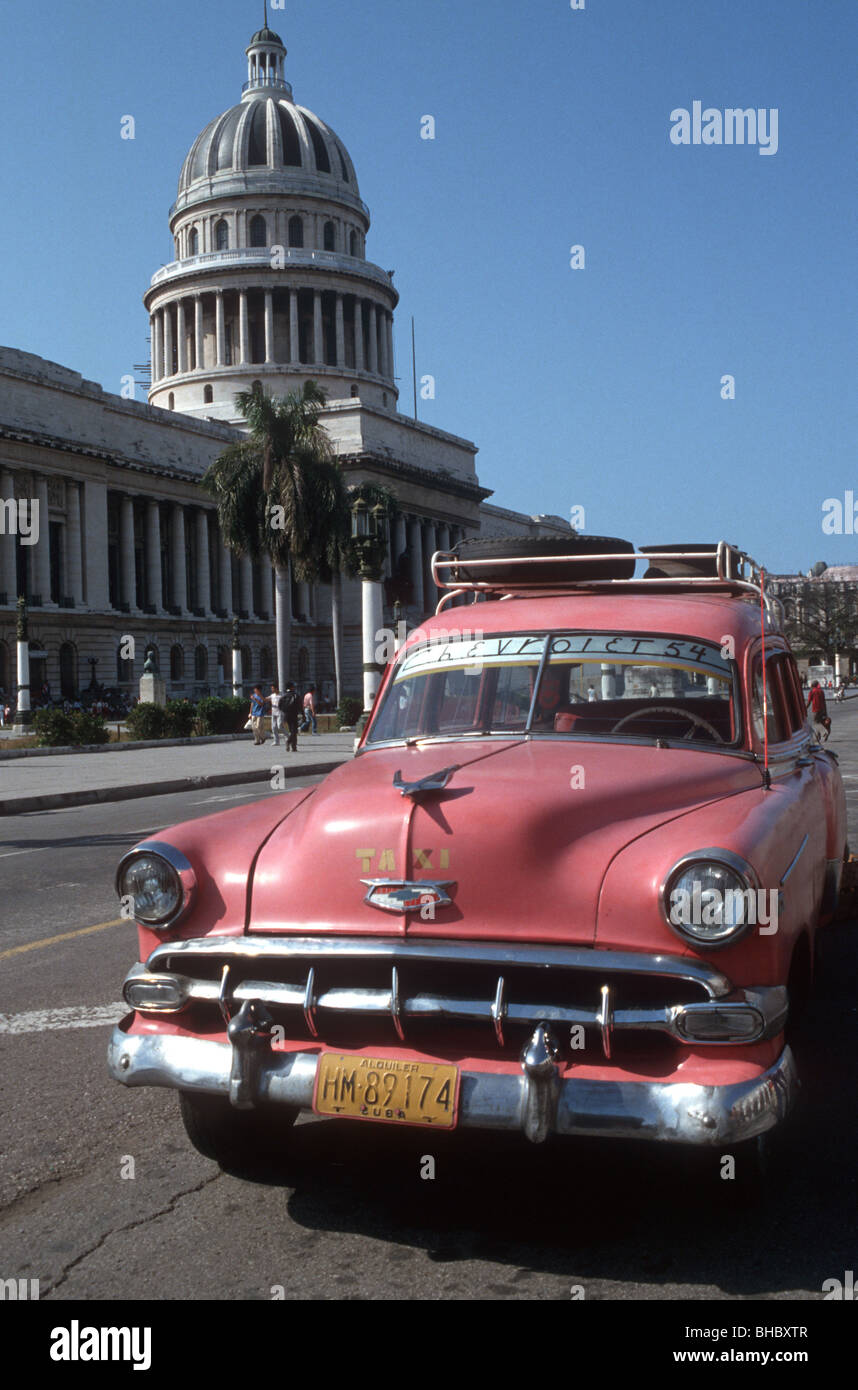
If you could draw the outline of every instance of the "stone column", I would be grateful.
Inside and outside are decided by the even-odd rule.
[[[248,311],[247,292],[243,290],[239,292],[239,364],[246,364],[248,360],[248,341],[249,337],[248,324]]]
[[[378,374],[378,352],[377,329],[377,312],[375,304],[371,301],[369,309],[369,353],[368,370],[374,374]]]
[[[173,375],[173,340],[172,317],[171,309],[168,304],[163,310],[164,318],[164,350],[165,366],[164,375],[169,376]]]
[[[252,561],[249,555],[245,554],[240,557],[239,564],[240,586],[240,599],[239,608],[247,613],[248,618],[253,618],[254,614],[253,595],[253,578]]]
[[[437,541],[438,539],[438,549],[445,552],[450,551],[450,532],[449,527],[445,525],[438,526]]]
[[[108,583],[108,555],[107,542],[108,528],[107,505],[107,490],[104,483],[88,480],[83,483],[84,512],[82,530],[88,539],[85,551],[85,605],[92,611],[102,612],[108,609],[109,588]]]
[[[216,312],[216,366],[221,367],[225,365],[225,326],[224,295],[222,290],[216,290],[215,294]]]
[[[291,288],[289,292],[289,311],[290,319],[289,342],[289,357],[291,363],[296,364],[300,362],[300,342],[298,312],[298,297],[297,290]]]
[[[182,616],[187,615],[187,577],[184,509],[181,504],[173,504],[171,516],[172,576],[172,607],[178,607]]]
[[[133,498],[123,494],[120,507],[120,599],[123,604],[127,604],[132,612],[136,609],[135,556],[134,513]]]
[[[274,360],[274,326],[273,291],[266,289],[264,297],[265,356],[265,362],[271,364]]]
[[[425,612],[423,586],[423,562],[422,539],[422,526],[419,518],[412,517],[409,522],[410,577],[413,588],[413,602],[421,615]]]
[[[146,567],[147,579],[147,600],[150,606],[154,606],[157,614],[163,611],[164,605],[162,587],[161,543],[160,509],[159,504],[155,499],[150,499],[147,504],[145,534]]]
[[[406,521],[403,513],[398,513],[395,518],[394,525],[393,548],[392,560],[394,572],[400,556],[406,548],[407,544],[406,525]]]
[[[179,299],[177,303],[177,366],[179,374],[184,374],[187,370],[187,341],[185,311],[185,303],[183,299]]]
[[[437,548],[436,537],[436,530],[434,522],[428,521],[424,523],[423,545],[424,549],[424,602],[427,610],[433,613],[437,604],[438,591],[432,576],[431,559]]]
[[[337,292],[336,299],[336,365],[341,368],[345,366],[345,335],[344,320],[343,295]]]
[[[232,579],[232,555],[221,539],[219,558],[219,573],[218,578],[219,608],[226,613],[227,617],[231,616],[233,609]]]
[[[202,296],[199,294],[194,297],[195,325],[195,349],[194,366],[197,371],[204,369],[205,361]]]
[[[357,371],[364,371],[364,366],[363,308],[361,299],[356,298],[355,303],[355,367]]]
[[[392,383],[395,379],[395,370],[393,336],[393,316],[392,312],[386,312],[385,316],[387,351],[388,369],[387,374]]]
[[[313,360],[316,365],[324,365],[324,352],[322,322],[321,291],[314,289],[313,298],[314,327],[313,332],[314,339],[313,350]]]
[[[150,316],[150,345],[151,379],[153,384],[158,381],[160,374],[159,329],[159,320],[157,311]]]
[[[33,574],[34,592],[41,596],[43,606],[51,605],[50,578],[50,546],[49,513],[47,478],[43,475],[35,475],[34,497],[38,502],[38,542],[33,548],[33,557],[34,563]]]
[[[0,592],[5,593],[7,604],[14,607],[17,597],[16,534],[6,525],[0,537]],[[13,475],[5,468],[0,474],[0,505],[11,500],[15,505],[16,520],[18,514]],[[6,508],[0,515],[8,517],[10,509]]]
[[[208,514],[207,509],[199,509],[196,513],[197,567],[197,584],[198,606],[208,618],[211,613],[211,583]]]

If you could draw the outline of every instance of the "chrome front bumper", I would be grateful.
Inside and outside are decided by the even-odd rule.
[[[539,1027],[522,1053],[520,1074],[467,1070],[461,1076],[458,1127],[521,1131],[536,1143],[552,1134],[644,1139],[712,1146],[740,1142],[768,1130],[784,1119],[793,1104],[798,1084],[792,1053],[787,1046],[771,1069],[750,1081],[721,1086],[668,1083],[561,1079],[548,1030]],[[231,1042],[223,1043],[172,1035],[130,1034],[120,1025],[115,1028],[107,1051],[110,1076],[128,1086],[159,1086],[224,1095],[241,1109],[266,1101],[308,1110],[312,1108],[318,1052],[272,1052],[249,1019],[242,1026],[237,1016],[230,1024]]]

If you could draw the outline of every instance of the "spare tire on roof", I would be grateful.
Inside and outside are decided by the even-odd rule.
[[[717,553],[718,543],[684,543],[656,546],[644,546],[640,548],[642,554],[650,556],[680,552],[684,552],[683,558],[674,560],[656,560],[645,573],[644,578],[717,578]]]
[[[527,538],[515,537],[491,537],[470,539],[460,542],[453,550],[462,563],[457,577],[466,582],[480,582],[509,585],[511,589],[535,583],[566,585],[575,582],[632,578],[635,570],[634,548],[630,542],[618,538],[588,535],[584,536]],[[577,564],[548,563],[529,566],[507,562],[529,558],[546,558],[572,556],[602,555],[610,558],[588,562],[582,560]],[[467,561],[491,560],[495,563],[470,570]]]

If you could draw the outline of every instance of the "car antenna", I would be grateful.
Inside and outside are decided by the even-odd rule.
[[[764,768],[763,780],[765,789],[771,789],[771,776],[769,768],[768,749],[768,715],[765,628],[765,604],[764,593],[765,571],[760,569],[760,598],[763,688],[762,695],[763,704]]]

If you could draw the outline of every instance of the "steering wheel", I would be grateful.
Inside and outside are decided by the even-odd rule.
[[[687,710],[675,705],[657,705],[636,710],[621,718],[611,729],[611,733],[620,731],[624,726],[637,719],[644,718],[656,713],[665,713],[682,716],[694,726],[702,728],[708,733],[719,743],[726,742],[716,728],[705,719]],[[693,727],[683,738],[688,741],[693,735]]]

